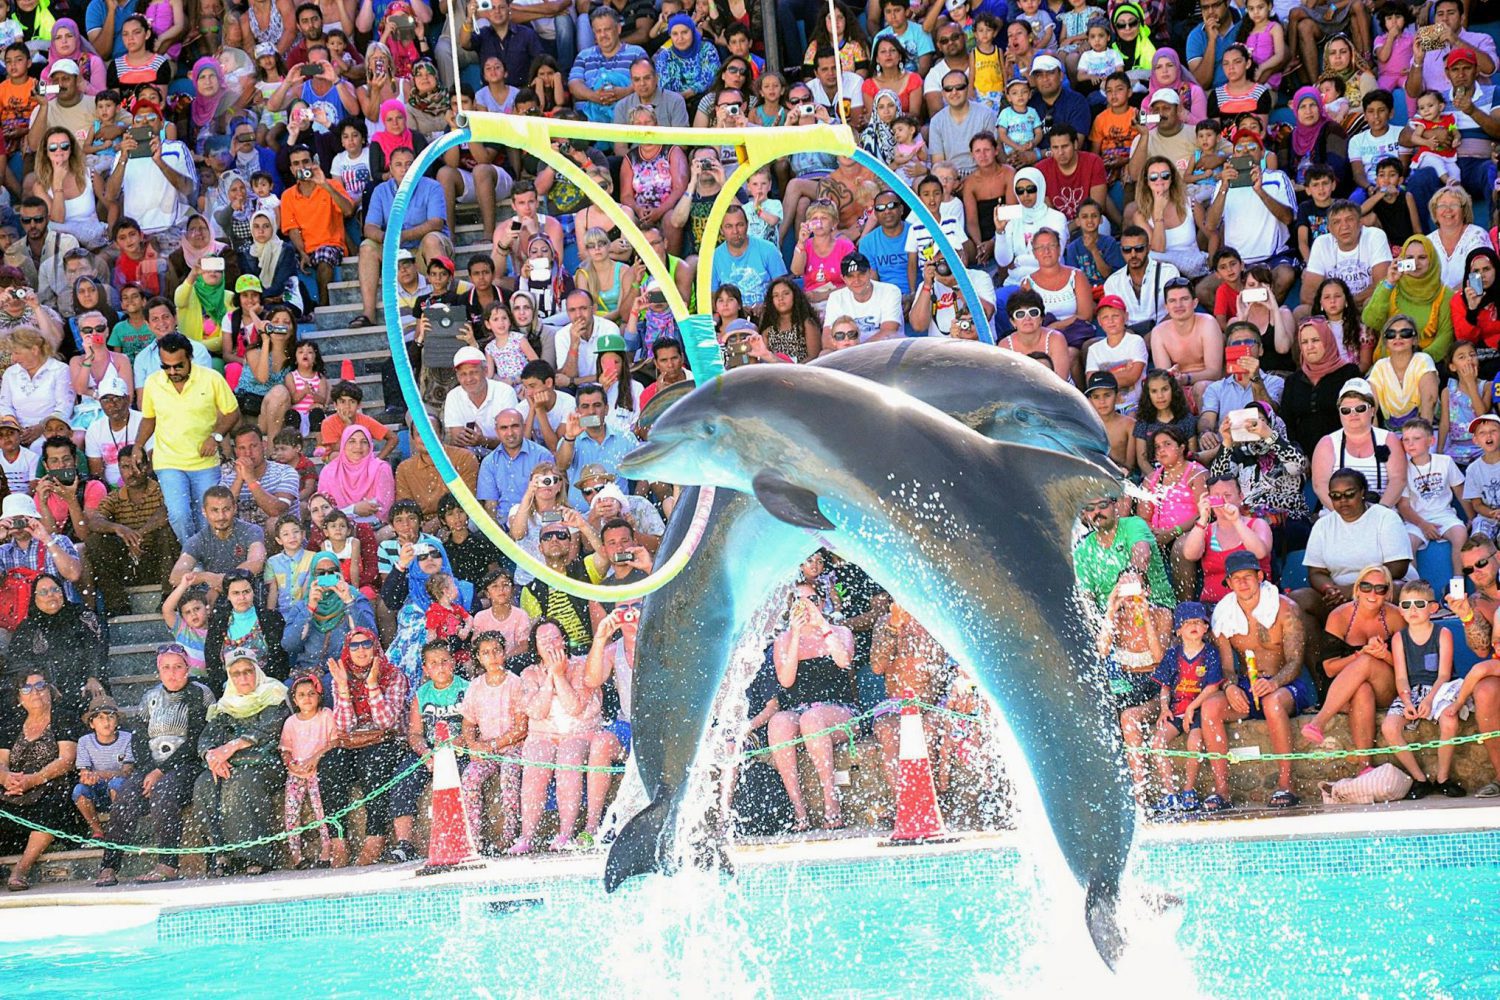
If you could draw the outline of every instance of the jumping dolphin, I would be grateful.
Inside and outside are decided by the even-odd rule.
[[[661,417],[648,444],[625,460],[621,471],[668,481],[709,484],[753,493],[771,517],[818,534],[833,550],[865,567],[900,603],[910,608],[960,660],[974,666],[990,695],[1000,704],[1031,769],[1064,857],[1080,882],[1089,886],[1088,925],[1101,954],[1113,964],[1121,945],[1113,914],[1134,820],[1114,727],[1088,692],[1092,645],[1075,612],[1069,541],[1073,517],[1081,501],[1117,472],[1103,455],[1102,429],[1084,401],[1039,367],[1021,359],[1002,376],[935,375],[947,407],[959,421],[914,398],[844,373],[811,367],[746,369],[700,387]],[[686,771],[718,679],[704,676],[701,648],[697,665],[653,661],[642,651],[641,685],[695,687],[701,692],[678,705],[670,749],[636,746],[647,787],[659,776],[654,803],[624,830],[609,860],[616,882],[640,859],[642,838],[661,831],[671,811],[671,778]],[[1078,430],[1061,436],[1084,458],[989,440],[963,425],[979,424],[993,433],[1006,423],[991,417],[1055,388],[1069,403],[1057,412],[1070,416]],[[723,565],[723,552],[745,544],[759,561],[764,530],[748,531],[743,514],[698,561],[719,559],[719,590],[699,590],[697,601],[734,603],[715,620],[730,640],[743,618],[738,600],[755,588],[735,578],[747,568]],[[664,610],[679,635],[691,625],[673,619],[675,610],[694,607],[692,595],[678,593]],[[800,547],[780,542],[778,573],[818,543],[804,541]],[[636,731],[658,729],[669,721],[642,716],[638,694]],[[858,367],[889,368],[906,344]],[[984,413],[984,400],[1011,400]],[[945,366],[917,365],[927,375]]]

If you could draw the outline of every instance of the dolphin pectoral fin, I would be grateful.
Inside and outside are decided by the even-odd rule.
[[[610,849],[605,865],[604,884],[606,892],[612,892],[631,877],[666,870],[665,858],[669,857],[670,845],[663,842],[668,818],[672,812],[673,796],[671,789],[664,784],[659,786],[652,801],[621,829]]]
[[[1118,921],[1119,885],[1117,879],[1108,879],[1097,876],[1089,884],[1085,905],[1085,919],[1096,949],[1111,970],[1115,969],[1124,949],[1124,939]]]
[[[1029,481],[1037,484],[1046,501],[1045,507],[1055,513],[1058,537],[1068,538],[1078,513],[1083,504],[1107,491],[1120,489],[1119,482],[1094,461],[1063,453],[1044,450],[1027,446],[997,445],[997,450],[1015,464],[1013,474],[1018,477],[1017,481]]]
[[[811,491],[793,484],[768,471],[760,471],[752,480],[753,491],[759,501],[771,515],[788,524],[812,530],[833,530],[836,526],[826,518],[819,509],[817,495]]]

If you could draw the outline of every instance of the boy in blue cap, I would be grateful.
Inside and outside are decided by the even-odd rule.
[[[1159,750],[1167,749],[1180,736],[1187,735],[1187,750],[1203,749],[1201,705],[1224,681],[1218,649],[1205,641],[1209,628],[1210,615],[1205,605],[1194,600],[1178,603],[1173,614],[1173,627],[1178,639],[1167,651],[1153,675],[1161,687],[1161,709],[1152,747]],[[1158,812],[1192,812],[1199,808],[1195,787],[1200,762],[1197,758],[1189,758],[1186,767],[1184,791],[1178,793],[1170,757],[1157,756],[1157,770],[1166,794],[1158,806]]]

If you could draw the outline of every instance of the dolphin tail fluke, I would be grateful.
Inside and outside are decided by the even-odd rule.
[[[622,827],[610,849],[606,863],[604,881],[606,892],[612,892],[630,878],[666,869],[671,856],[671,847],[666,834],[667,824],[672,812],[673,794],[663,785],[658,788],[652,801]]]
[[[1089,886],[1085,906],[1086,922],[1097,951],[1111,970],[1115,969],[1124,949],[1124,940],[1118,920],[1119,892],[1118,880],[1095,877]]]

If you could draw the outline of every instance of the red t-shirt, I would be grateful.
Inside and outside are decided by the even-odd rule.
[[[1037,163],[1037,168],[1042,174],[1046,183],[1048,203],[1059,211],[1070,221],[1074,219],[1079,204],[1090,197],[1091,188],[1107,184],[1103,159],[1096,154],[1079,150],[1073,174],[1064,176],[1053,157],[1044,157]]]

